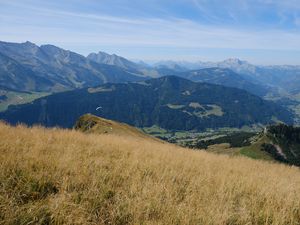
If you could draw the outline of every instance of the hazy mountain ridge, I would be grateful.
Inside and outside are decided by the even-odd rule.
[[[79,54],[56,47],[52,45],[46,45],[38,46],[29,42],[19,44],[15,43],[0,42],[0,64],[1,62],[0,72],[5,79],[0,81],[0,86],[16,89],[18,91],[45,91],[52,92],[97,85],[107,82],[119,82],[136,81],[144,79],[137,74],[134,74],[114,65],[100,64],[89,60],[85,57]],[[7,65],[11,65],[8,74]]]
[[[292,93],[300,91],[300,66],[294,65],[280,65],[268,66],[254,65],[246,61],[235,58],[230,58],[220,62],[200,62],[202,61],[191,63],[193,62],[177,61],[162,61],[155,64],[161,67],[165,67],[170,69],[178,67],[182,68],[186,68],[188,70],[196,70],[208,68],[220,68],[229,69],[241,75],[246,79],[255,83],[259,82],[266,86],[271,86],[279,88],[282,88],[286,91]]]
[[[128,60],[126,58],[119,56],[115,54],[110,55],[110,54],[103,52],[99,51],[98,53],[91,53],[86,57],[89,59],[96,62],[101,64],[105,64],[117,66],[122,68],[132,70],[136,70],[143,67],[141,65]]]
[[[50,81],[41,77],[37,76],[31,69],[26,67],[10,57],[5,55],[0,52],[0,88],[6,90],[8,89],[13,90],[21,90],[21,91],[33,89],[40,91],[49,86],[53,86],[54,84]]]
[[[177,67],[184,68],[187,70],[197,70],[207,68],[214,68],[214,67],[231,69],[237,72],[247,71],[247,72],[251,71],[255,72],[255,66],[251,64],[246,61],[243,61],[237,58],[229,58],[219,62],[212,62],[198,61],[194,62],[182,61],[174,61],[170,60],[160,61],[153,64],[155,67],[159,67],[164,66],[170,68],[175,68]]]
[[[121,68],[136,74],[139,74],[140,76],[151,77],[158,77],[166,75],[170,75],[174,74],[174,72],[178,70],[174,69],[170,69],[164,66],[160,67],[151,66],[141,61],[138,63],[136,63],[125,58],[117,55],[115,54],[109,54],[101,51],[97,53],[91,53],[86,57],[89,59],[93,61],[98,63],[117,66]]]
[[[223,85],[229,87],[239,88],[240,89],[245,90],[253,94],[258,95],[262,97],[266,95],[270,90],[271,89],[266,86],[255,83],[241,75],[235,72],[230,69],[224,68],[215,67],[211,68],[206,68],[202,69],[183,72],[177,73],[175,74],[177,75],[195,82],[205,82],[214,84]]]
[[[58,91],[97,85],[108,82],[122,82],[140,80],[144,77],[156,77],[168,75],[176,75],[180,73],[188,72],[189,73],[193,70],[207,69],[214,68],[229,69],[238,74],[244,79],[256,85],[280,88],[288,93],[297,94],[300,92],[300,66],[257,66],[235,58],[228,59],[221,62],[207,62],[167,61],[163,61],[155,63],[150,66],[133,62],[123,57],[113,54],[111,55],[104,52],[92,53],[85,57],[74,52],[62,49],[53,45],[41,45],[40,47],[30,42],[20,43],[16,43],[0,42],[0,86],[14,89],[18,91]],[[212,69],[210,71],[214,78],[209,82],[218,84],[218,82],[214,82],[216,75]],[[241,88],[237,84],[231,86]],[[224,74],[218,73],[221,77]],[[20,82],[21,79],[26,82]]]

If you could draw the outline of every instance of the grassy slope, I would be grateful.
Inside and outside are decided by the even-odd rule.
[[[222,143],[220,144],[216,144],[208,146],[208,148],[203,151],[206,151],[211,153],[222,154],[223,154],[231,156],[236,156],[240,155],[240,148],[238,148],[230,147],[230,144],[228,143]]]
[[[35,99],[49,95],[50,93],[43,92],[39,92],[25,93],[9,91],[5,91],[5,94],[7,98],[5,101],[0,101],[0,112],[3,111],[5,111],[8,107],[10,105],[15,105],[28,103],[34,101]]]
[[[265,143],[269,143],[270,141],[265,135],[263,136],[258,138],[258,140],[257,140],[249,146],[244,147],[240,149],[240,154],[254,159],[260,159],[264,160],[273,161],[275,160],[270,154],[264,151],[262,151],[262,144]]]
[[[300,224],[300,172],[298,168],[239,157],[232,157],[185,149],[169,144],[161,143],[148,139],[124,135],[104,134],[85,134],[80,132],[56,129],[45,129],[40,127],[28,128],[20,126],[15,128],[0,123],[0,224],[117,224],[286,224]]]

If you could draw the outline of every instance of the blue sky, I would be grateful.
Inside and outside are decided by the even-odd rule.
[[[121,55],[131,59],[156,60],[218,61],[231,57],[237,57],[258,64],[300,64],[300,0],[70,0],[66,1],[58,0],[47,1],[29,0],[0,0],[0,41],[23,42],[27,40],[40,44],[50,43],[86,55],[91,52],[104,51]]]

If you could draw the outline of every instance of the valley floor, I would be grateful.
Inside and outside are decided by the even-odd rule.
[[[214,225],[223,224],[300,224],[300,168],[240,157],[233,157],[186,149],[148,138],[109,134],[85,134],[74,130],[47,129],[40,127],[28,128],[21,126],[15,128],[0,123],[0,224],[210,224]]]

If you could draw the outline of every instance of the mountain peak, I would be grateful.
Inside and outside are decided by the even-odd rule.
[[[25,41],[27,42],[21,43],[21,45],[32,48],[38,48],[38,46],[36,44],[29,41]]]
[[[257,67],[253,65],[246,61],[241,60],[237,58],[230,58],[218,63],[217,62],[217,67],[226,68],[232,69],[234,72],[248,74],[255,74],[256,68]]]
[[[33,42],[27,41],[22,44],[36,45],[33,43]]]
[[[93,54],[98,55],[96,54],[100,55],[111,56],[111,54],[101,51],[97,52],[99,53],[90,53]]]
[[[229,58],[225,60],[224,59],[223,63],[236,64],[237,65],[248,64],[248,62],[246,61],[241,60],[238,58]]]
[[[66,50],[60,48],[54,45],[47,44],[45,45],[41,45],[41,46],[40,48],[44,50],[49,51],[53,53],[56,53],[66,51]]]
[[[115,54],[110,54],[100,51],[97,53],[92,53],[87,56],[88,59],[94,61],[98,63],[112,65],[127,69],[131,69],[135,70],[140,67],[139,66],[139,65],[124,58]]]

